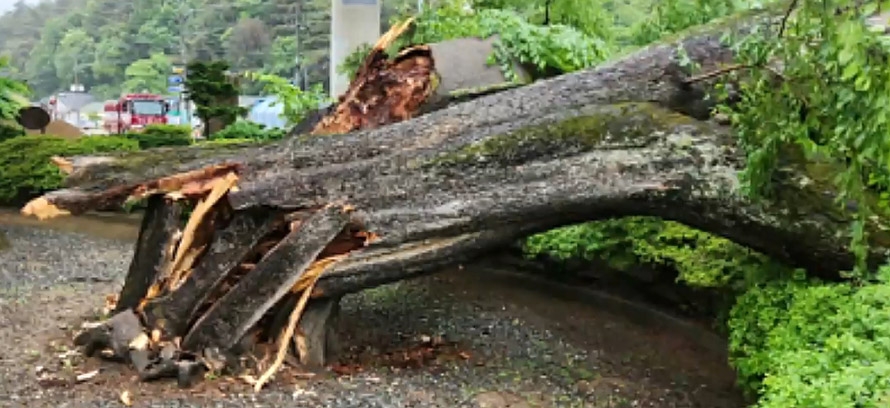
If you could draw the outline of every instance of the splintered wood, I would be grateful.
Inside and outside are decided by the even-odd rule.
[[[206,242],[197,247],[193,246],[197,229],[209,214],[211,210],[224,195],[235,186],[238,178],[234,173],[230,173],[220,180],[216,180],[209,195],[200,201],[193,211],[183,232],[182,238],[177,248],[176,255],[172,263],[171,268],[172,272],[169,284],[169,289],[174,290],[179,287],[183,278],[183,274],[190,270],[194,262],[206,246]]]
[[[414,23],[412,18],[395,25],[379,39],[357,72],[355,77],[333,111],[319,122],[311,132],[313,134],[339,134],[357,130],[373,128],[410,119],[420,112],[420,108],[435,90],[436,78],[434,63],[430,47],[425,45],[412,46],[402,50],[391,61],[385,50]]]
[[[159,272],[153,284],[143,289],[143,298],[136,307],[120,310],[107,321],[78,335],[76,343],[90,350],[88,354],[107,349],[104,353],[132,362],[143,381],[175,375],[183,386],[189,385],[198,371],[239,367],[241,363],[232,360],[267,342],[275,351],[275,357],[268,367],[256,367],[259,378],[252,383],[258,391],[278,372],[296,342],[300,362],[308,351],[304,333],[298,328],[316,283],[328,271],[351,253],[369,245],[378,236],[367,231],[353,218],[352,206],[332,204],[285,214],[269,208],[270,216],[233,212],[225,197],[238,180],[233,173],[216,180],[206,195],[198,202],[181,231],[162,242],[154,240],[160,248],[155,252],[170,260],[158,263]],[[259,224],[265,225],[252,240],[253,244],[236,258],[220,257],[220,253],[230,254],[229,239],[244,239],[244,232],[255,230]],[[203,263],[225,261],[227,268]],[[162,200],[169,205],[179,205],[169,197]],[[207,255],[210,247],[216,248],[213,256]]]
[[[78,214],[89,209],[118,208],[125,203],[137,201],[156,194],[167,194],[174,199],[202,197],[212,190],[218,180],[238,171],[241,165],[232,163],[224,163],[210,166],[134,184],[117,185],[94,192],[77,191],[62,195],[50,194],[31,200],[22,208],[21,213],[27,216],[34,216],[42,220],[64,215]],[[60,157],[54,157],[50,160],[64,173],[68,174],[76,170],[76,163]],[[231,185],[230,189],[236,191],[237,187]]]
[[[229,173],[223,177],[212,181],[209,194],[198,202],[191,214],[185,227],[178,236],[172,237],[176,242],[170,242],[166,248],[166,253],[176,247],[175,254],[169,262],[165,263],[165,268],[157,280],[149,289],[138,310],[142,310],[145,303],[163,293],[174,291],[180,286],[197,259],[201,255],[208,245],[212,235],[212,231],[208,231],[212,225],[211,217],[216,214],[211,211],[219,202],[235,185],[238,179],[236,173]],[[171,192],[167,195],[181,196],[175,192]],[[196,238],[199,233],[199,229],[203,229],[203,234]],[[187,187],[185,183],[180,187]]]
[[[296,328],[311,294],[313,288],[322,274],[337,262],[345,258],[346,254],[340,254],[319,260],[313,263],[303,276],[308,278],[308,282],[302,290],[302,294],[296,306],[290,315],[286,328],[280,335],[277,342],[278,349],[275,360],[269,369],[264,372],[254,385],[255,391],[260,391],[265,383],[267,383],[278,370],[285,360],[291,340],[294,336]]]

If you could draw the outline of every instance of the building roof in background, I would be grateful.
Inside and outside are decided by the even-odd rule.
[[[55,96],[60,104],[67,110],[80,110],[85,106],[97,100],[90,93],[74,92],[58,92]],[[39,102],[46,105],[51,97],[44,97]]]
[[[274,96],[266,96],[258,99],[254,104],[250,106],[246,119],[250,121],[274,128],[286,128],[286,122],[281,116],[283,109],[283,104],[278,103],[278,98]],[[331,102],[324,102],[317,108],[324,109],[331,105]]]

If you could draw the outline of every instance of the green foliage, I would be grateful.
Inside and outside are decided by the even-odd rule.
[[[337,67],[337,72],[344,75],[350,79],[350,81],[355,78],[358,70],[363,63],[366,57],[373,49],[372,45],[368,44],[363,44],[345,58],[343,63]]]
[[[214,141],[221,140],[228,140],[243,141],[247,140],[254,141],[262,141],[277,140],[282,138],[287,134],[283,129],[267,128],[264,125],[244,120],[240,120],[213,134],[210,140]],[[229,142],[224,142],[219,144],[231,143]]]
[[[246,113],[246,109],[237,105],[239,92],[236,80],[228,73],[229,65],[226,61],[215,61],[207,63],[200,61],[194,61],[187,65],[187,76],[185,84],[191,100],[195,103],[197,116],[204,122],[204,138],[210,138],[210,124],[212,119],[220,120],[224,125],[234,123],[236,119]]]
[[[730,288],[741,291],[755,283],[789,274],[788,269],[757,252],[720,237],[674,222],[648,217],[629,217],[594,222],[565,227],[532,236],[526,240],[524,249],[527,255],[533,257],[542,254],[561,260],[576,259],[601,260],[622,271],[634,265],[646,265],[671,268],[677,271],[678,279],[690,285],[699,287]]]
[[[146,126],[140,133],[129,133],[123,136],[136,141],[140,149],[145,149],[168,146],[186,146],[192,143],[191,131],[190,126],[161,124],[153,124]]]
[[[857,255],[856,276],[864,277],[867,231],[864,226],[867,219],[882,210],[870,196],[869,185],[875,176],[885,175],[890,158],[890,112],[886,108],[890,98],[890,68],[886,63],[890,41],[867,28],[862,17],[875,11],[876,4],[853,8],[853,1],[830,1],[825,3],[801,2],[778,42],[776,33],[757,33],[738,39],[739,63],[754,67],[745,74],[746,78],[740,85],[741,102],[721,109],[730,116],[748,156],[748,165],[742,176],[748,192],[754,197],[769,197],[773,192],[771,182],[773,173],[779,168],[779,155],[800,150],[803,160],[816,165],[834,165],[834,179],[826,181],[836,187],[839,206],[852,202],[857,202],[856,220],[850,230],[854,251]],[[783,66],[782,77],[790,80],[777,81],[773,65]],[[836,14],[828,11],[850,6],[850,11]]]
[[[825,283],[800,280],[774,283],[752,289],[740,297],[732,311],[729,323],[731,330],[731,358],[747,391],[761,396],[758,406],[764,408],[811,407],[815,408],[872,407],[885,406],[890,400],[890,302],[890,284],[882,282],[859,287],[849,283]],[[883,273],[890,273],[885,266]]]
[[[741,10],[748,9],[766,2],[755,2],[743,0],[665,0],[656,3],[652,11],[648,17],[635,23],[631,29],[630,38],[633,45],[646,45],[656,41],[666,35],[676,33],[691,27],[703,24],[720,17],[726,16]]]
[[[394,45],[395,49],[410,44],[438,42],[451,39],[471,37],[487,38],[499,34],[494,53],[490,58],[490,62],[498,65],[509,79],[517,81],[523,80],[515,68],[517,63],[534,68],[540,76],[550,72],[563,73],[590,67],[608,58],[609,48],[602,39],[590,36],[570,26],[559,24],[541,26],[529,23],[524,17],[514,11],[493,9],[472,10],[464,7],[464,2],[453,0],[434,8],[428,8],[417,19],[412,34],[401,37]],[[337,68],[353,76],[370,49],[361,48],[349,56],[344,64]]]
[[[276,0],[272,1],[234,0],[121,1],[115,0],[45,0],[17,2],[8,14],[0,16],[0,54],[12,56],[19,79],[27,79],[39,97],[67,88],[73,77],[73,71],[67,70],[77,57],[78,80],[103,99],[120,95],[122,85],[128,78],[125,72],[135,61],[150,59],[155,54],[166,54],[178,65],[197,59],[206,60],[227,59],[235,71],[253,70],[289,77],[296,73],[295,57],[299,56],[311,84],[325,82],[329,74],[327,64],[330,34],[330,0]],[[396,9],[406,4],[414,4],[412,0],[384,1],[383,18],[388,19]],[[301,26],[299,48],[294,27],[296,15]],[[78,46],[67,49],[60,44],[65,37],[71,38],[66,42]],[[299,4],[299,13],[294,9]]]
[[[7,72],[9,69],[9,61],[7,57],[0,56],[0,125],[4,125],[4,123],[14,122],[18,115],[19,109],[25,106],[27,99],[24,98],[30,94],[28,87],[22,82],[7,76]],[[2,136],[5,132],[0,134],[0,140],[2,140]]]
[[[123,85],[124,92],[146,92],[157,94],[167,94],[167,78],[172,69],[172,65],[169,58],[161,53],[156,53],[149,58],[137,60],[128,66],[125,71],[126,80]]]
[[[63,175],[50,159],[54,156],[68,156],[117,151],[133,151],[138,149],[138,142],[123,137],[109,136],[83,137],[74,140],[58,137],[42,135],[38,136],[23,136],[0,142],[0,175],[0,203],[13,203],[60,187]]]
[[[206,140],[200,141],[195,144],[198,146],[222,146],[242,144],[246,144],[257,143],[258,140],[251,138],[228,138],[224,139],[220,139]]]
[[[317,109],[326,102],[333,102],[333,99],[326,95],[321,85],[317,84],[305,91],[292,84],[286,79],[276,75],[249,72],[245,74],[248,78],[259,81],[264,84],[263,91],[267,94],[276,96],[279,104],[280,102],[283,106],[281,117],[285,120],[288,127],[293,126],[302,121],[307,114]]]
[[[7,122],[9,123],[0,123],[0,142],[9,139],[25,135],[25,130],[20,126],[16,124]]]
[[[86,73],[88,60],[93,52],[93,45],[88,34],[82,28],[70,28],[65,33],[61,39],[55,53],[53,62],[55,67],[58,78],[63,84],[72,83],[79,83],[80,78]]]

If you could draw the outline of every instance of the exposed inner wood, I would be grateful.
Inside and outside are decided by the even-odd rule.
[[[225,163],[212,165],[202,168],[131,184],[117,185],[96,191],[80,191],[69,195],[64,204],[61,208],[58,202],[51,202],[52,193],[29,201],[21,210],[22,215],[34,216],[40,219],[47,219],[62,215],[79,214],[91,209],[119,208],[123,203],[130,201],[137,201],[158,193],[174,193],[174,198],[183,197],[198,197],[202,196],[212,189],[217,179],[226,177],[231,173],[237,173],[241,166],[237,163]],[[66,161],[60,166],[64,172],[68,165]]]
[[[209,212],[217,203],[237,182],[237,174],[229,173],[224,178],[215,180],[212,189],[206,198],[202,199],[194,209],[186,225],[174,259],[171,265],[172,270],[168,284],[169,290],[175,290],[182,282],[185,273],[191,270],[193,263],[206,247],[206,242],[199,246],[193,246],[197,230],[207,217]]]
[[[231,234],[215,234],[201,230],[220,226],[214,220],[231,217],[226,195],[238,178],[231,174],[216,181],[214,186],[196,206],[181,232],[168,233],[169,239],[153,239],[157,254],[169,259],[158,266],[133,270],[135,275],[144,272],[156,281],[145,292],[137,308],[121,310],[110,320],[79,335],[76,343],[89,349],[129,360],[145,380],[195,371],[195,363],[210,371],[229,366],[209,349],[219,349],[224,355],[247,338],[252,343],[261,338],[276,339],[278,350],[274,360],[255,384],[259,390],[279,369],[290,349],[289,345],[315,284],[324,272],[356,250],[361,250],[376,236],[349,219],[355,208],[348,205],[334,204],[292,212],[256,242],[255,247],[233,264],[231,271],[215,268],[223,274],[221,284],[198,286],[187,284],[193,266],[207,268],[202,262],[229,262],[227,257],[189,255],[215,248],[219,254],[219,241],[233,239]],[[203,299],[196,307],[175,308],[176,302],[169,304],[174,312],[195,313],[183,320],[188,326],[162,324],[164,311],[154,308],[166,299],[176,299],[180,292],[192,299]],[[290,318],[284,327],[269,327],[271,320],[260,318],[272,312],[272,306],[289,293],[301,293],[299,300],[288,313]],[[179,214],[165,209],[183,204],[156,194],[149,200],[160,213]],[[252,227],[244,217],[233,217],[223,230]],[[194,292],[202,288],[209,293]]]
[[[409,119],[421,112],[421,107],[435,90],[436,76],[434,64],[430,47],[425,45],[412,46],[402,50],[391,61],[385,51],[394,41],[408,29],[413,22],[413,17],[393,26],[377,42],[358,70],[355,77],[330,114],[324,117],[316,124],[311,133],[316,135],[339,134],[362,129],[369,129]]]

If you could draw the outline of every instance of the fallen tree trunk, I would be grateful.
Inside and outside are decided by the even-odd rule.
[[[165,195],[167,200],[153,199],[148,212],[159,221],[145,222],[128,282],[145,293],[125,292],[125,308],[110,323],[79,339],[92,350],[110,346],[120,358],[129,356],[145,378],[193,371],[189,356],[210,360],[221,352],[237,355],[253,342],[294,331],[301,356],[325,354],[327,312],[312,313],[312,322],[293,315],[298,293],[335,301],[344,294],[417,275],[474,257],[533,233],[577,222],[631,215],[654,215],[684,223],[725,237],[822,276],[833,277],[853,264],[845,235],[849,215],[836,207],[828,176],[810,173],[801,163],[790,159],[783,167],[774,200],[753,202],[739,195],[736,173],[745,165],[731,129],[710,120],[706,96],[714,81],[689,81],[691,74],[680,67],[677,44],[659,44],[594,69],[495,94],[385,127],[341,135],[295,137],[265,146],[163,149],[112,156],[74,158],[66,161],[68,187],[32,201],[22,212],[39,216],[116,207],[128,199]],[[727,25],[716,24],[680,41],[687,55],[707,71],[731,61],[732,53],[719,40]],[[181,234],[164,233],[170,201],[201,198]],[[886,256],[886,233],[873,226],[874,261]],[[173,262],[142,260],[142,254],[161,254],[176,246]],[[129,329],[134,323],[127,313],[136,313],[143,328]],[[133,308],[133,295],[143,299]],[[292,330],[298,320],[305,330]],[[290,339],[279,339],[282,348]]]

